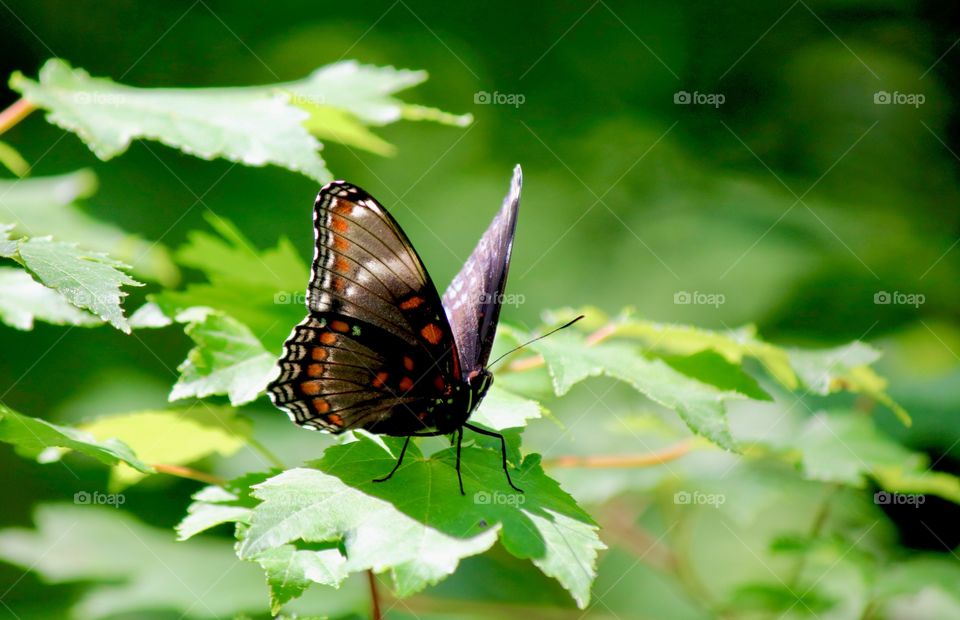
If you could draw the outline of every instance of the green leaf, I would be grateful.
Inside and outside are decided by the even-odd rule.
[[[242,476],[228,482],[223,486],[209,486],[202,489],[192,496],[193,501],[188,508],[188,515],[176,526],[177,539],[183,541],[214,527],[228,523],[248,523],[250,514],[258,502],[250,494],[251,487],[264,481],[279,472],[274,471],[265,473],[259,472]]]
[[[836,601],[823,594],[816,587],[792,589],[784,583],[771,584],[754,583],[739,587],[734,592],[729,603],[731,607],[739,611],[756,611],[779,616],[787,614],[790,610],[797,610],[801,613],[815,615],[825,612],[835,605]]]
[[[17,236],[31,236],[51,235],[59,241],[74,243],[85,249],[104,252],[116,259],[129,264],[136,275],[171,287],[179,280],[179,273],[166,248],[158,243],[145,240],[114,225],[97,220],[78,206],[77,201],[94,195],[97,187],[97,178],[91,170],[82,170],[59,176],[37,177],[15,181],[0,180],[0,209],[15,219]]]
[[[505,429],[526,426],[528,420],[541,417],[543,409],[539,402],[522,397],[494,384],[490,388],[477,410],[471,416],[470,421],[484,426],[491,429],[500,431]]]
[[[886,393],[887,382],[870,367],[881,355],[879,351],[864,343],[857,341],[840,347],[820,350],[790,350],[790,361],[803,382],[811,392],[822,395],[827,395],[841,390],[851,392],[865,394],[891,409],[904,425],[911,426],[910,415]]]
[[[584,608],[594,578],[597,552],[605,546],[599,541],[595,524],[541,469],[538,456],[531,454],[511,476],[527,492],[518,494],[507,486],[497,452],[472,446],[464,447],[462,472],[467,495],[461,497],[456,479],[454,449],[446,449],[425,460],[415,445],[410,446],[404,464],[386,484],[371,482],[392,468],[400,442],[391,440],[391,450],[380,441],[362,434],[357,441],[329,448],[315,469],[295,468],[254,487],[253,496],[263,501],[254,511],[238,551],[241,557],[252,560],[271,549],[300,541],[308,543],[338,542],[343,545],[347,571],[390,570],[397,595],[408,596],[454,572],[460,559],[488,550],[499,537],[505,549],[517,557],[530,559],[547,575],[557,579]]]
[[[20,154],[17,150],[6,142],[0,141],[0,164],[7,168],[11,172],[18,177],[22,178],[28,174],[30,170],[30,165]]]
[[[56,450],[51,452],[49,448],[66,448],[80,452],[109,465],[124,463],[140,472],[151,473],[153,469],[139,459],[126,444],[114,438],[97,439],[93,434],[82,430],[53,424],[44,420],[23,415],[15,412],[0,403],[0,441],[13,444],[17,453],[23,456],[47,462],[59,458],[61,451]]]
[[[651,360],[639,353],[635,347],[620,343],[606,343],[589,347],[583,337],[567,330],[529,345],[544,357],[557,395],[564,395],[575,384],[591,376],[605,375],[624,381],[655,402],[678,413],[691,430],[706,437],[718,445],[730,450],[736,449],[726,419],[725,400],[743,398],[737,392],[721,390],[684,375],[661,360]],[[516,334],[518,340],[528,340],[527,334]]]
[[[0,559],[37,574],[49,583],[87,582],[73,610],[72,617],[93,620],[110,617],[143,617],[158,610],[168,610],[180,617],[207,618],[225,618],[241,612],[262,613],[266,611],[266,592],[260,571],[235,559],[229,542],[217,540],[196,540],[187,545],[174,542],[168,530],[153,528],[139,522],[126,512],[115,508],[61,504],[46,504],[39,507],[35,514],[36,529],[7,529],[0,532]]]
[[[312,135],[322,139],[328,139],[343,144],[363,149],[380,155],[387,156],[395,154],[396,148],[369,130],[350,113],[330,106],[315,105],[305,102],[296,104],[310,114],[308,118],[304,121],[304,125]]]
[[[236,415],[232,409],[201,404],[187,409],[179,409],[135,412],[101,417],[81,425],[81,429],[90,433],[97,438],[115,437],[131,447],[140,458],[150,463],[161,463],[171,465],[185,465],[215,453],[224,456],[232,455],[245,445],[251,431],[251,425],[248,419]],[[111,473],[111,489],[119,489],[135,483],[144,477],[142,473],[121,464],[114,467]]]
[[[666,356],[662,358],[673,368],[685,375],[702,382],[707,383],[725,391],[733,391],[756,400],[773,401],[772,397],[762,389],[754,378],[743,371],[741,366],[733,364],[714,351],[705,350],[688,356]]]
[[[264,390],[276,368],[276,357],[265,351],[262,345],[246,326],[233,318],[219,313],[208,313],[203,319],[189,324],[185,332],[197,345],[188,353],[187,359],[177,368],[181,374],[170,395],[170,401],[191,397],[200,398],[216,394],[227,394],[234,407],[254,400]]]
[[[126,151],[133,138],[155,140],[203,159],[223,158],[251,166],[277,165],[327,183],[332,177],[319,153],[322,145],[304,126],[311,116],[296,103],[330,106],[349,113],[368,124],[381,125],[417,115],[417,110],[393,98],[391,94],[426,80],[426,73],[360,65],[347,60],[319,69],[304,80],[265,86],[228,88],[136,88],[119,84],[105,78],[93,78],[85,70],[73,68],[60,59],[51,59],[42,67],[38,81],[30,80],[18,72],[12,75],[9,85],[32,103],[48,110],[47,120],[78,135],[100,159],[107,160]],[[452,117],[440,114],[420,114],[430,120],[469,122],[469,117]],[[344,140],[356,140],[356,127],[345,127]]]
[[[74,306],[88,310],[128,334],[130,327],[122,311],[121,300],[127,293],[121,290],[122,285],[142,286],[119,269],[125,266],[102,253],[84,251],[72,244],[57,242],[47,238],[27,238],[18,240],[16,248],[18,262],[28,269],[35,278],[47,287],[56,291]]]
[[[258,556],[256,562],[264,569],[271,594],[271,612],[276,614],[284,604],[302,595],[312,583],[338,587],[348,575],[347,562],[336,547],[319,550],[301,550],[292,545],[283,545],[268,550]]]
[[[281,238],[276,248],[259,251],[233,226],[221,218],[210,217],[207,222],[220,234],[216,235],[201,231],[191,231],[188,243],[177,250],[176,257],[181,264],[204,272],[209,282],[192,284],[182,291],[167,291],[151,297],[169,317],[195,306],[209,307],[228,314],[249,327],[273,350],[279,350],[282,341],[289,333],[290,327],[302,320],[306,312],[304,294],[309,274],[308,268],[295,250],[286,239]]]
[[[0,267],[0,320],[13,327],[23,330],[31,330],[35,320],[60,325],[77,325],[84,326],[97,325],[103,323],[99,318],[81,310],[67,302],[61,295],[37,282],[23,269]]]

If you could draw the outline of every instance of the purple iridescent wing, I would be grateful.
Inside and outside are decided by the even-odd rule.
[[[443,296],[443,304],[456,341],[460,357],[461,370],[465,376],[484,367],[490,355],[503,299],[517,219],[522,181],[522,169],[518,164],[514,170],[509,192],[503,202],[502,207],[489,226],[464,266],[453,280]]]

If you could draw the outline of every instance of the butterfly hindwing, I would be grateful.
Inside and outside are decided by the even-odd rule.
[[[296,327],[284,347],[279,376],[267,389],[275,404],[288,412],[292,420],[301,425],[336,432],[358,427],[384,434],[409,434],[434,426],[428,409],[462,380],[453,335],[442,308],[440,298],[421,261],[404,233],[386,210],[365,191],[340,181],[326,185],[318,195],[314,211],[316,246],[307,298],[309,316]]]
[[[505,198],[500,210],[487,229],[471,255],[443,295],[443,304],[454,334],[460,356],[460,363],[465,375],[484,368],[492,348],[505,288],[517,218],[522,180],[522,172],[519,164],[514,170],[509,193]]]

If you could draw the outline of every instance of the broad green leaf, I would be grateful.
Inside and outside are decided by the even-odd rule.
[[[301,550],[292,545],[283,545],[268,550],[258,556],[256,560],[264,571],[270,588],[271,612],[276,614],[284,604],[302,595],[312,583],[338,587],[348,575],[347,561],[336,547],[317,550]]]
[[[328,139],[346,145],[364,149],[380,155],[387,156],[395,154],[395,147],[378,136],[368,129],[350,113],[334,107],[307,103],[299,103],[294,98],[294,102],[308,112],[309,117],[304,121],[304,125],[311,134],[321,139]]]
[[[18,72],[12,75],[9,85],[32,103],[48,110],[48,121],[76,134],[104,161],[125,152],[133,138],[155,140],[203,159],[222,158],[252,166],[277,165],[327,183],[332,177],[319,153],[322,144],[304,127],[311,115],[297,104],[326,105],[349,113],[368,124],[382,125],[406,118],[420,117],[441,122],[469,123],[469,117],[454,117],[435,112],[427,114],[392,97],[393,93],[425,81],[427,73],[361,65],[347,60],[321,68],[303,80],[266,86],[223,88],[138,88],[122,85],[105,78],[93,78],[85,70],[73,68],[60,59],[50,59],[40,71],[39,81],[30,80]],[[356,140],[356,128],[347,127],[343,133],[347,140]],[[338,134],[327,133],[334,140]]]
[[[541,417],[543,409],[537,401],[528,399],[513,393],[494,384],[490,388],[477,410],[471,416],[470,421],[498,431],[506,429],[525,426],[529,420]]]
[[[705,350],[688,356],[663,356],[663,360],[676,370],[687,376],[725,391],[734,391],[752,399],[769,401],[773,400],[771,396],[761,388],[755,379],[744,371],[741,366],[733,364],[714,351]]]
[[[16,149],[4,141],[0,141],[0,165],[2,165],[15,175],[22,178],[28,174],[30,170],[30,165],[20,154]]]
[[[796,374],[791,366],[787,351],[757,339],[755,326],[747,326],[734,330],[719,332],[690,326],[658,323],[633,318],[631,311],[626,311],[619,317],[611,319],[595,308],[584,308],[580,312],[566,311],[561,315],[572,317],[581,312],[588,315],[594,325],[609,325],[612,335],[639,339],[652,350],[670,354],[687,356],[706,351],[712,351],[724,357],[728,362],[740,366],[746,356],[758,360],[772,377],[789,389],[795,389],[798,384]]]
[[[391,469],[401,442],[391,440],[390,450],[379,440],[363,435],[356,441],[329,448],[315,469],[291,469],[255,487],[252,495],[263,501],[254,511],[238,552],[242,558],[255,559],[268,550],[299,541],[310,543],[338,542],[344,546],[347,570],[390,571],[398,596],[408,596],[454,572],[460,559],[485,551],[499,538],[504,547],[515,556],[532,560],[545,574],[558,580],[582,607],[586,605],[595,571],[596,553],[603,548],[592,520],[541,470],[538,455],[529,455],[511,476],[526,491],[522,495],[507,487],[497,452],[472,446],[463,449],[463,478],[467,495],[461,497],[456,479],[454,450],[447,448],[426,460],[412,443],[403,465],[386,484],[371,482]]]
[[[793,610],[797,610],[803,614],[816,615],[827,611],[838,602],[820,592],[816,587],[798,587],[792,588],[782,583],[769,584],[765,583],[754,583],[739,587],[733,593],[729,603],[733,608],[745,612],[751,611],[778,616],[784,615]]]
[[[178,281],[179,273],[166,248],[158,243],[146,240],[125,231],[114,225],[97,220],[78,206],[77,201],[92,196],[97,189],[97,178],[91,170],[81,170],[69,174],[47,177],[35,177],[14,181],[0,180],[0,211],[13,218],[17,235],[35,237],[50,234],[59,241],[74,243],[85,249],[103,252],[120,261],[130,264],[134,274],[170,287]]]
[[[879,351],[864,343],[857,341],[837,348],[818,350],[790,350],[790,360],[804,384],[811,392],[822,395],[826,395],[839,391],[845,391],[865,394],[891,409],[906,427],[911,425],[910,415],[886,394],[887,382],[870,367],[881,355]]]
[[[50,448],[66,448],[80,452],[109,465],[123,463],[140,472],[151,473],[153,469],[145,463],[123,442],[111,437],[98,440],[93,434],[79,429],[56,425],[41,419],[18,414],[0,403],[0,441],[12,444],[19,455],[44,461],[59,459],[61,451]]]
[[[582,336],[566,330],[529,346],[544,357],[557,395],[564,395],[577,383],[591,376],[605,375],[624,381],[656,403],[678,412],[691,430],[706,437],[718,445],[731,450],[735,449],[726,420],[725,400],[743,398],[734,391],[721,390],[684,375],[661,360],[646,358],[633,347],[623,343],[606,343],[589,347]],[[527,334],[519,334],[515,337],[520,340],[529,339]]]
[[[251,431],[251,423],[245,418],[236,416],[233,409],[209,406],[203,403],[186,409],[135,412],[101,417],[80,426],[81,430],[87,431],[97,438],[115,437],[131,447],[138,456],[146,462],[173,465],[185,465],[215,453],[227,457],[244,446]],[[142,473],[121,464],[114,467],[111,473],[111,489],[119,489],[135,483],[144,477]]]
[[[938,588],[952,597],[960,604],[960,591],[956,588],[960,580],[960,563],[953,557],[943,554],[926,553],[917,555],[893,563],[889,568],[879,575],[875,590],[880,599],[885,600],[907,595],[915,595],[928,588]]]
[[[85,326],[102,324],[101,319],[68,303],[61,295],[37,282],[23,269],[0,267],[0,320],[13,327],[23,330],[31,330],[35,320],[60,325],[78,325]]]
[[[228,523],[248,523],[250,514],[258,502],[250,494],[251,487],[280,472],[273,472],[248,474],[228,482],[223,486],[208,486],[195,493],[192,497],[193,501],[188,508],[187,514],[177,526],[177,539],[183,541],[214,527]]]
[[[213,308],[228,314],[249,327],[270,349],[277,351],[293,325],[301,321],[306,312],[304,294],[309,274],[307,266],[286,239],[281,239],[276,248],[259,251],[233,226],[220,218],[208,218],[209,224],[220,234],[216,235],[201,231],[191,231],[188,243],[177,250],[176,257],[180,264],[203,271],[209,282],[192,284],[182,291],[165,291],[151,298],[171,317],[186,309],[199,306]]]
[[[54,241],[48,238],[24,238],[17,242],[17,259],[36,279],[49,288],[55,290],[73,305],[89,311],[123,331],[129,333],[130,327],[122,312],[121,301],[127,293],[121,290],[122,285],[142,286],[121,270],[125,266],[102,253],[85,251],[72,244]]]
[[[178,368],[181,374],[170,395],[170,401],[191,397],[200,398],[216,394],[227,394],[232,405],[237,406],[254,400],[265,388],[276,368],[276,357],[265,351],[259,341],[245,325],[226,315],[210,312],[204,319],[189,324],[185,330],[196,346],[189,351],[187,358]]]
[[[73,609],[73,617],[93,620],[110,617],[142,617],[159,609],[174,613],[175,617],[206,618],[226,618],[240,612],[263,613],[267,610],[267,593],[260,570],[236,559],[229,542],[218,540],[197,540],[185,545],[175,542],[168,530],[153,528],[138,522],[126,511],[113,508],[62,504],[40,505],[35,514],[36,529],[8,529],[0,531],[0,559],[35,573],[48,583],[86,582]]]

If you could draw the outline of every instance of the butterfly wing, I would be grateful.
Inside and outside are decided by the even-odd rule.
[[[487,229],[469,258],[443,295],[443,305],[452,328],[460,356],[460,364],[465,375],[483,368],[488,360],[494,339],[506,283],[517,219],[522,181],[522,170],[518,164],[514,170],[510,188],[500,210]]]
[[[339,181],[326,185],[318,195],[314,210],[315,252],[307,295],[308,317],[296,327],[285,344],[278,378],[267,387],[274,404],[287,412],[293,421],[308,428],[340,432],[357,427],[380,433],[404,435],[436,426],[430,411],[462,378],[451,328],[443,312],[439,295],[414,248],[395,220],[375,199],[358,187]]]

